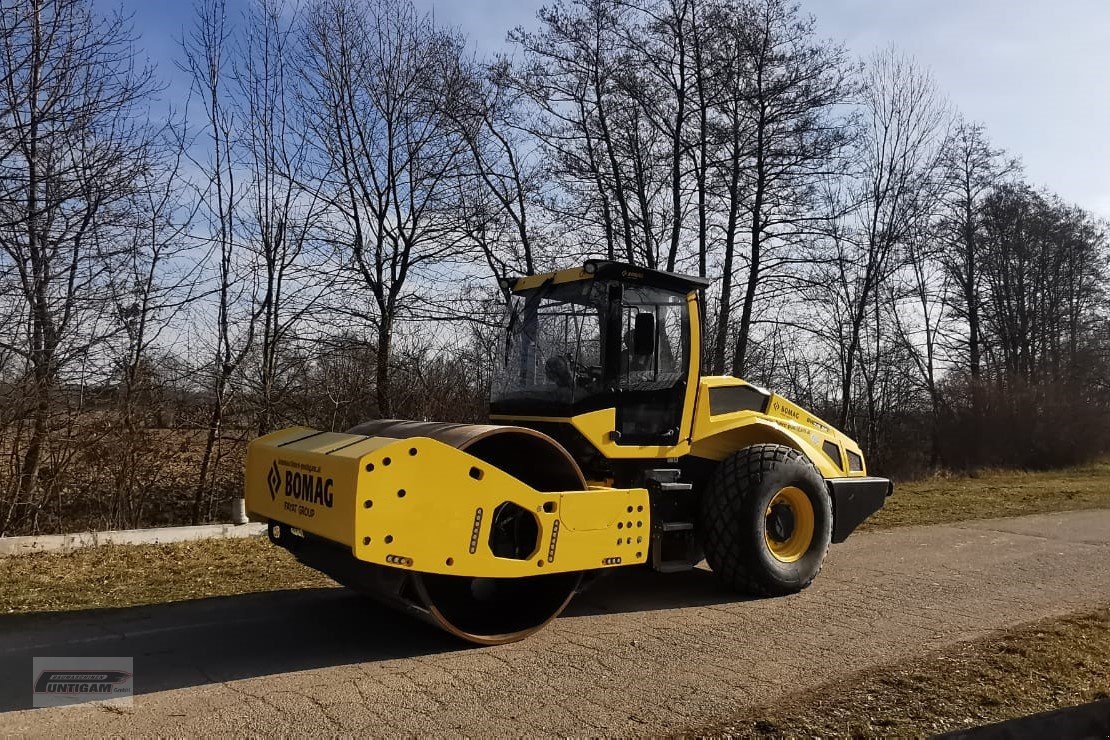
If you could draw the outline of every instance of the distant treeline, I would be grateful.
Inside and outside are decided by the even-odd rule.
[[[222,519],[240,484],[243,442],[289,423],[341,429],[378,416],[480,421],[502,345],[496,328],[505,298],[494,279],[572,265],[591,255],[712,277],[704,351],[710,372],[739,374],[814,409],[863,443],[872,468],[897,477],[986,466],[1044,467],[1078,462],[1107,451],[1110,440],[1110,312],[1106,222],[1025,180],[1018,159],[994,146],[983,126],[960,117],[923,68],[892,47],[860,61],[822,34],[815,20],[786,0],[580,0],[547,5],[529,27],[511,31],[506,56],[491,55],[402,0],[248,0],[244,8],[200,0],[176,58],[193,82],[189,96],[166,95],[142,48],[164,39],[136,39],[126,18],[100,15],[89,0],[0,0],[0,534]]]

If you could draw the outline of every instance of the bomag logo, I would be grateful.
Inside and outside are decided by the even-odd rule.
[[[333,495],[332,491],[333,479],[306,472],[297,472],[286,470],[284,478],[285,495],[306,503],[321,504],[328,508],[333,507]]]
[[[275,500],[279,492],[283,492],[285,497],[307,504],[317,504],[332,509],[334,503],[333,486],[334,482],[332,478],[324,476],[316,466],[293,463],[274,461],[267,476],[267,482],[271,498]],[[299,470],[291,470],[295,466]]]
[[[280,489],[281,477],[276,460],[274,461],[267,476],[268,489],[272,500],[276,500],[276,495]]]
[[[772,405],[772,410],[776,413],[788,418],[800,421],[801,415],[798,411],[776,401]]]

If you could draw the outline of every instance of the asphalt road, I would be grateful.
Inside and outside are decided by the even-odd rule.
[[[544,631],[523,642],[494,648],[469,648],[432,629],[340,589],[279,592],[123,609],[0,617],[0,732],[51,736],[265,734],[659,734],[723,722],[745,708],[879,664],[896,662],[942,646],[1028,621],[1110,603],[1110,510],[1098,510],[902,529],[856,535],[832,549],[824,571],[808,591],[786,598],[744,601],[720,591],[707,571],[667,575],[633,571],[603,579]],[[89,706],[30,711],[31,660],[34,655],[134,656],[137,696],[132,710],[114,711]]]

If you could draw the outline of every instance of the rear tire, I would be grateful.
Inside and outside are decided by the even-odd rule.
[[[742,449],[720,462],[701,498],[699,528],[707,561],[720,580],[731,589],[749,594],[771,596],[793,593],[808,587],[820,570],[831,539],[833,519],[831,502],[822,477],[808,459],[798,451],[782,445],[760,444]]]

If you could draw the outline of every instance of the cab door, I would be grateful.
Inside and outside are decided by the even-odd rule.
[[[689,315],[685,294],[650,287],[625,285],[622,293],[619,312],[620,339],[616,389],[616,443],[622,445],[675,445],[680,438],[688,379],[690,344]]]

